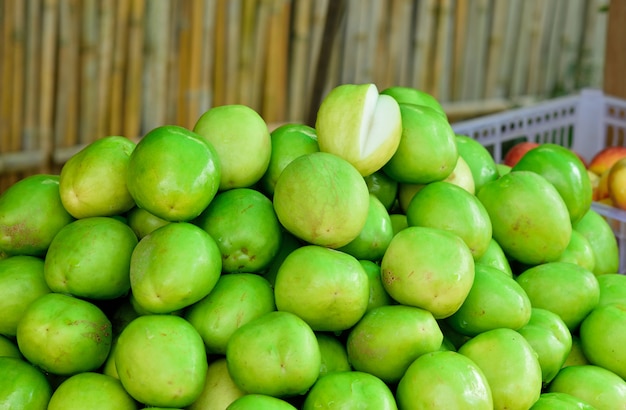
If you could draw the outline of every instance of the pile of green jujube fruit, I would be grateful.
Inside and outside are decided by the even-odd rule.
[[[513,168],[496,163],[486,147],[468,136],[457,135],[437,99],[420,90],[397,86],[379,91],[374,84],[343,84],[331,90],[321,104],[314,127],[293,121],[271,129],[258,113],[242,104],[209,108],[191,130],[174,124],[156,127],[137,140],[117,135],[98,138],[71,157],[57,174],[27,175],[0,194],[0,409],[305,409],[626,409],[626,276],[619,274],[619,245],[609,223],[592,208],[592,186],[581,159],[566,147],[544,143],[527,152]]]

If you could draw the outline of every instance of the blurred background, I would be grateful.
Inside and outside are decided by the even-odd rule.
[[[257,110],[271,127],[284,122],[302,122],[313,126],[320,101],[331,88],[342,83],[375,83],[380,90],[395,84],[419,88],[437,97],[453,122],[576,92],[585,87],[606,88],[606,62],[611,45],[608,30],[610,13],[625,12],[617,0],[612,11],[608,0],[121,0],[0,0],[0,189],[31,172],[56,172],[64,161],[90,141],[113,134],[136,139],[158,125],[175,124],[191,128],[202,113],[214,105],[245,104]]]

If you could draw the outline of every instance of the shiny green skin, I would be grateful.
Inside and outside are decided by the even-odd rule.
[[[158,217],[143,209],[138,207],[135,207],[127,213],[127,223],[135,233],[138,239],[140,239],[147,235],[156,229],[170,222]]]
[[[622,378],[626,378],[626,353],[623,348],[626,343],[626,304],[613,303],[594,308],[582,322],[580,326],[579,333],[582,348],[585,356],[591,363],[612,371]]]
[[[391,178],[381,170],[364,177],[370,193],[375,195],[383,204],[388,211],[390,211],[396,202],[398,191],[398,182]]]
[[[127,392],[139,402],[153,406],[166,407],[184,407],[193,403],[200,395],[204,389],[208,368],[207,357],[202,339],[193,326],[183,318],[173,315],[145,315],[137,318],[127,325],[119,336],[115,352],[115,364],[122,384]]]
[[[601,275],[607,273],[617,273],[619,270],[620,259],[618,242],[614,232],[606,219],[593,209],[590,209],[581,219],[573,224],[573,229],[582,234],[587,238],[593,251],[595,262],[593,272],[597,275]]]
[[[136,205],[127,187],[127,178],[130,156],[136,145],[132,140],[119,136],[109,136],[93,141],[80,151],[71,157],[63,166],[60,173],[60,195],[65,208],[76,218],[82,218],[98,216],[112,216],[124,213]]]
[[[600,298],[596,307],[607,305],[613,303],[620,303],[626,305],[626,275],[615,273],[599,275],[597,277],[600,289]]]
[[[402,86],[391,86],[381,91],[380,94],[388,95],[395,99],[399,104],[404,103],[428,106],[434,110],[445,116],[446,115],[444,109],[436,98],[427,92],[412,87]]]
[[[572,346],[567,358],[563,366],[564,367],[575,365],[583,365],[590,364],[588,359],[585,356],[582,348],[582,344],[579,337],[577,332],[575,333],[571,333],[572,337]]]
[[[604,368],[593,365],[580,365],[576,366],[570,366],[561,370],[546,389],[548,393],[559,392],[569,394],[587,403],[595,409],[615,409],[622,408],[626,402],[626,382],[616,374]]]
[[[457,311],[446,319],[453,329],[462,334],[469,336],[475,336],[488,330],[499,328],[508,328],[516,330],[527,324],[531,317],[531,304],[529,299],[522,288],[513,278],[503,274],[500,270],[489,266],[477,264],[475,268],[475,273],[473,285],[466,299]]]
[[[134,410],[138,408],[137,402],[125,391],[118,378],[94,372],[84,372],[70,377],[61,383],[54,392],[48,405],[48,410],[78,410],[87,408],[98,409]]]
[[[358,236],[366,222],[369,208],[369,191],[364,179],[354,166],[338,156],[324,152],[317,152],[300,156],[293,160],[282,172],[276,184],[273,199],[274,208],[279,220],[284,228],[297,237],[310,244],[336,248],[344,246]]]
[[[494,159],[487,149],[480,143],[474,139],[464,135],[456,135],[456,143],[459,154],[467,163],[471,171],[475,185],[475,191],[478,192],[485,183],[498,179],[500,175]]]
[[[573,151],[557,144],[545,143],[528,151],[511,170],[518,171],[522,170],[535,172],[541,175],[554,185],[566,204],[572,224],[581,219],[590,208],[592,201],[592,187],[585,166]]]
[[[248,322],[264,314],[275,310],[273,289],[267,280],[259,275],[248,273],[233,273],[221,275],[215,286],[207,296],[190,306],[185,312],[184,316],[196,329],[203,339],[208,353],[225,354],[228,341],[236,329]]]
[[[483,264],[499,269],[503,272],[512,277],[513,275],[511,267],[509,262],[504,252],[501,247],[493,237],[492,237],[485,253],[480,257],[475,260],[476,264]]]
[[[396,394],[398,406],[402,408],[416,408],[433,410],[442,409],[493,409],[493,398],[487,378],[478,365],[464,355],[451,351],[439,351],[425,354],[416,359],[409,367],[399,383]]]
[[[537,354],[542,371],[542,381],[547,384],[553,379],[560,370],[565,362],[572,348],[572,337],[570,332],[566,325],[558,315],[545,309],[533,308],[529,323],[517,330],[529,343]]]
[[[149,131],[137,144],[130,157],[127,182],[128,190],[138,206],[159,217],[168,221],[188,221],[196,217],[206,208],[218,191],[221,173],[221,164],[216,149],[198,134],[182,127],[170,125],[164,125]]]
[[[393,303],[392,299],[386,291],[382,283],[381,274],[381,268],[379,264],[375,262],[367,260],[359,260],[369,278],[370,294],[368,306],[366,312],[367,312],[379,306],[389,305]]]
[[[291,312],[297,315],[316,331],[341,331],[351,328],[360,320],[368,307],[370,285],[368,276],[362,266],[356,258],[344,252],[315,245],[307,245],[294,250],[284,261],[277,274],[274,289],[275,304],[278,310]]]
[[[470,339],[458,349],[458,353],[462,354],[478,365],[485,375],[491,389],[494,408],[515,410],[527,409],[539,398],[542,391],[542,377],[541,368],[537,357],[532,347],[521,334],[514,330],[506,328],[499,328],[484,332]]]
[[[595,256],[590,243],[586,236],[574,229],[571,234],[570,242],[565,250],[557,260],[560,262],[567,262],[576,264],[592,272],[595,268]]]
[[[260,394],[247,394],[237,399],[228,406],[226,410],[296,410],[296,407],[285,401],[279,398]]]
[[[390,388],[380,379],[368,373],[356,371],[342,371],[325,375],[318,380],[307,394],[302,409],[307,410],[347,408],[386,410],[397,410],[395,398]]]
[[[342,371],[351,371],[352,369],[348,356],[345,344],[337,338],[334,334],[326,332],[316,332],[316,336],[318,343],[321,355],[320,377],[333,372]]]
[[[166,224],[140,240],[133,252],[130,263],[130,281],[133,298],[141,308],[153,313],[170,313],[191,305],[205,297],[213,289],[221,274],[222,258],[216,241],[205,231],[199,227],[187,222]]]
[[[199,117],[193,128],[194,132],[202,136],[217,152],[221,166],[219,189],[222,191],[234,188],[252,187],[261,179],[268,167],[271,156],[271,138],[269,130],[265,121],[260,114],[250,107],[240,104],[226,104],[210,108]]]
[[[24,359],[17,345],[14,341],[10,339],[6,336],[0,334],[0,357],[11,357],[19,359]]]
[[[47,410],[47,406],[52,394],[52,388],[44,373],[26,361],[12,357],[0,357],[0,402],[3,409],[38,410]]]
[[[539,174],[528,171],[512,171],[498,179],[488,183],[477,193],[477,197],[487,210],[492,223],[494,239],[499,243],[507,256],[525,264],[533,265],[557,260],[570,243],[572,227],[566,205],[554,186]]]
[[[582,321],[598,304],[600,295],[600,288],[596,277],[592,272],[575,264],[563,262],[551,262],[529,268],[516,277],[517,281],[525,291],[529,298],[533,307],[547,309],[559,315],[571,331],[576,330]]]
[[[422,308],[431,312],[436,319],[444,318],[454,313],[462,304],[470,290],[474,279],[474,260],[469,248],[459,236],[451,232],[436,228],[415,226],[410,226],[395,234],[381,262],[381,278],[386,291],[398,303]]]
[[[370,194],[370,202],[367,219],[363,228],[357,237],[349,243],[337,249],[351,255],[360,260],[380,261],[384,254],[394,234],[389,213],[382,203],[374,194]]]
[[[54,237],[62,227],[75,220],[63,206],[59,192],[59,175],[36,174],[18,181],[8,188],[0,197],[0,252],[9,255],[20,255],[43,256]]]
[[[0,334],[7,336],[15,336],[18,324],[27,307],[39,297],[51,292],[49,287],[45,280],[44,271],[44,260],[38,257],[23,255],[16,255],[0,261],[0,311],[3,313],[0,317]]]
[[[415,194],[409,204],[406,213],[408,226],[419,226],[443,229],[461,237],[470,249],[474,259],[480,258],[486,251],[489,246],[492,236],[492,224],[488,213],[483,204],[476,197],[461,187],[442,181],[437,181],[426,185]]]
[[[52,291],[70,294],[77,297],[101,300],[115,299],[128,293],[130,286],[129,272],[131,256],[138,241],[132,229],[126,224],[112,217],[96,216],[76,220],[62,228],[53,240],[45,257],[45,278]]]
[[[283,170],[293,159],[305,154],[319,151],[319,146],[317,142],[317,136],[315,128],[302,124],[292,123],[282,125],[275,129],[270,133],[271,141],[271,155],[268,167],[260,182],[263,190],[270,197],[273,195],[275,184]]]
[[[424,184],[445,179],[451,174],[457,164],[458,154],[454,132],[448,121],[437,111],[427,106],[401,103],[400,108],[403,128],[400,143],[394,155],[383,167],[383,171],[393,179],[401,183]]]
[[[97,370],[104,363],[110,351],[112,340],[112,334],[111,323],[102,310],[90,302],[67,295],[56,293],[49,293],[42,296],[30,304],[19,323],[17,329],[17,341],[19,349],[27,360],[47,372],[62,376],[76,374],[81,372]]]
[[[529,410],[597,410],[593,406],[578,398],[567,393],[555,392],[551,393],[547,392],[541,394],[540,398]]]
[[[226,358],[229,372],[234,382],[243,390],[249,393],[256,393],[279,397],[285,397],[303,394],[310,389],[319,376],[321,364],[321,354],[315,333],[306,322],[294,314],[286,311],[276,311],[268,313],[245,324],[234,332],[227,346]]]
[[[288,231],[283,229],[280,249],[267,268],[261,275],[268,280],[271,285],[274,286],[276,277],[278,270],[287,256],[293,251],[304,244],[296,237]]]
[[[215,241],[219,247],[222,258],[222,270],[226,273],[259,273],[268,267],[280,249],[282,237],[282,228],[274,210],[272,201],[259,191],[249,188],[235,188],[219,193],[197,219],[193,222],[206,231]]]
[[[346,345],[349,360],[355,370],[369,373],[388,383],[395,383],[399,381],[404,373],[414,360],[423,354],[438,350],[441,346],[443,339],[443,335],[433,315],[427,310],[415,307],[396,304],[378,307],[370,311],[353,327],[348,335]]]

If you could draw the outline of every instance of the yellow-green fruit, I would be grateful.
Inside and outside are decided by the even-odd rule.
[[[599,275],[607,273],[618,273],[620,266],[619,248],[616,236],[611,227],[605,218],[593,209],[590,209],[581,219],[573,224],[573,229],[586,237],[592,249],[594,256],[594,274]]]
[[[363,178],[349,162],[335,155],[324,152],[317,152],[298,157],[283,170],[276,184],[273,199],[274,209],[281,224],[295,236],[311,244],[336,248],[346,245],[358,236],[366,222],[369,210],[369,191]]]
[[[60,173],[60,194],[64,207],[76,218],[81,218],[97,216],[111,216],[120,214],[129,210],[135,205],[133,198],[128,190],[126,181],[130,156],[136,145],[133,141],[124,137],[116,136],[109,136],[94,141],[70,158],[63,166]]]
[[[415,194],[409,204],[406,213],[409,226],[422,226],[442,229],[453,233],[462,238],[469,248],[475,259],[481,257],[486,251],[489,246],[492,235],[492,223],[485,207],[475,196],[464,189],[448,182],[438,181],[426,185]]]
[[[0,254],[15,255],[43,256],[52,240],[59,230],[74,219],[63,206],[59,192],[59,175],[37,174],[19,180],[0,195]]]
[[[272,147],[270,133],[266,123],[256,111],[245,105],[234,104],[213,107],[200,116],[192,130],[199,134],[214,147],[217,152],[221,166],[219,189],[224,190],[234,188],[251,187],[261,179],[267,170],[270,162]]]
[[[498,328],[481,333],[469,340],[459,348],[458,352],[473,361],[483,371],[491,389],[494,408],[503,409],[519,410],[528,409],[534,402],[538,400],[542,391],[542,372],[537,356],[532,347],[524,337],[514,330],[506,328]]]
[[[485,207],[491,219],[494,238],[509,257],[525,264],[533,265],[557,260],[565,250],[570,242],[572,229],[569,213],[563,200],[554,186],[547,179],[536,173],[528,171],[512,171],[498,179],[488,183],[477,193],[477,197]]]
[[[149,131],[140,141],[131,155],[129,164],[127,185],[130,193],[138,206],[159,217],[168,221],[188,221],[199,215],[211,201],[217,192],[220,183],[221,167],[216,149],[198,134],[179,126],[165,125]]]
[[[471,290],[461,306],[455,313],[446,319],[453,329],[462,334],[470,336],[475,336],[488,330],[499,328],[508,328],[516,330],[526,325],[531,317],[531,302],[522,287],[511,277],[504,274],[499,270],[485,265],[476,264],[474,281]]]
[[[555,186],[567,207],[572,224],[581,219],[590,208],[592,201],[592,187],[585,166],[574,152],[560,145],[549,143],[544,143],[530,150],[513,166],[512,171],[524,170],[538,173]]]
[[[380,95],[374,84],[342,84],[332,89],[322,102],[317,113],[315,127],[317,132],[320,151],[331,153],[344,159],[353,165],[361,175],[366,176],[376,172],[384,166],[394,154],[400,142],[402,131],[402,121],[397,101],[388,95]]]
[[[424,184],[444,179],[450,175],[454,169],[457,162],[458,154],[454,132],[447,119],[438,112],[430,107],[404,103],[399,105],[402,118],[402,134],[399,145],[395,153],[382,169],[392,178],[401,183]]]

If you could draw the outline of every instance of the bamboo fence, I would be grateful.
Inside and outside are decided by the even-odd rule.
[[[87,143],[110,134],[138,138],[157,125],[174,124],[192,128],[198,117],[210,107],[227,104],[245,104],[256,110],[270,125],[288,122],[314,123],[316,110],[323,96],[337,84],[373,82],[381,89],[394,85],[410,86],[429,92],[442,102],[451,119],[475,116],[574,91],[584,87],[602,87],[608,0],[153,0],[0,0],[0,192],[20,177],[37,172],[57,173],[64,162]]]

